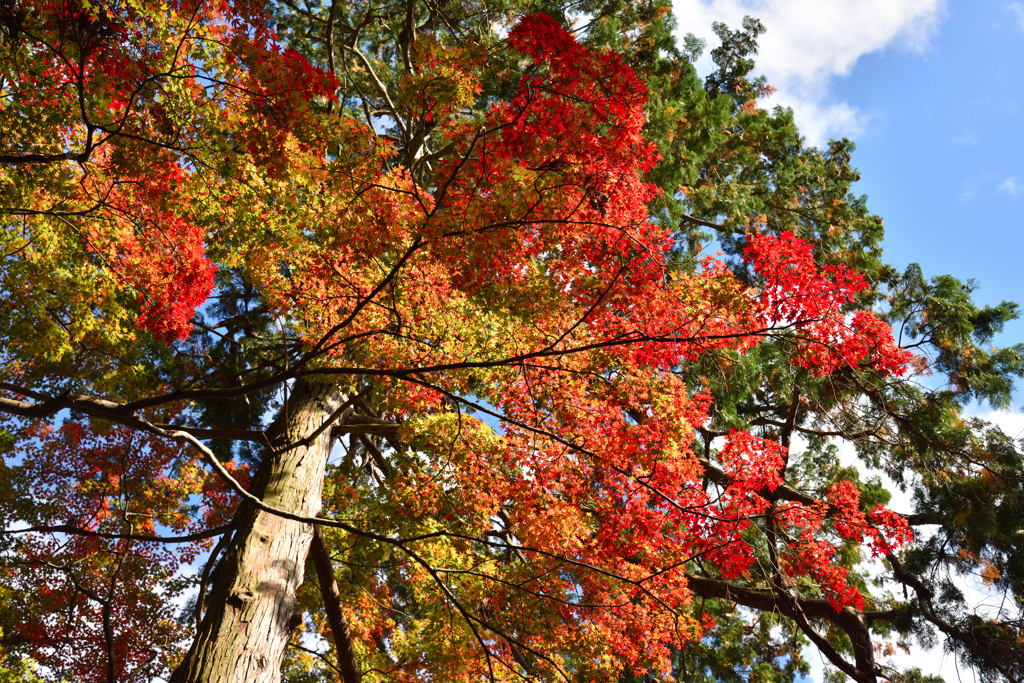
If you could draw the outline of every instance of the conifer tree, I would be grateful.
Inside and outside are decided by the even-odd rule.
[[[994,427],[961,415],[971,399],[1007,406],[1024,349],[989,347],[1017,305],[977,308],[969,284],[890,269],[880,261],[881,220],[850,194],[852,142],[806,148],[787,111],[761,108],[772,88],[750,75],[761,23],[717,27],[716,71],[702,83],[692,65],[700,42],[676,43],[670,9],[655,2],[364,2],[316,4],[178,0],[160,5],[78,2],[0,3],[0,214],[4,223],[0,299],[3,549],[0,617],[6,670],[66,680],[122,681],[435,680],[792,680],[812,647],[853,681],[922,680],[919,672],[889,668],[885,651],[912,638],[940,641],[985,678],[1021,680],[1021,457],[1017,444]],[[969,611],[955,576],[976,576],[1006,599],[996,615]],[[915,510],[888,509],[890,495],[871,468],[913,491]],[[865,469],[841,466],[834,439],[853,443]],[[863,569],[872,557],[884,568],[876,584]]]

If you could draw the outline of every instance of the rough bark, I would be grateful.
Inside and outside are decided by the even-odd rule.
[[[171,679],[171,683],[277,683],[280,679],[280,666],[289,638],[303,618],[296,599],[313,533],[311,525],[281,518],[243,503],[234,539],[215,571],[208,609],[193,644]],[[271,446],[256,471],[250,491],[271,506],[312,517],[321,512],[323,476],[331,444],[331,429],[321,429],[344,404],[346,398],[331,385],[298,382],[275,424],[268,430]]]

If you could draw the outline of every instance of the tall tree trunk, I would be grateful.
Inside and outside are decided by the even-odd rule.
[[[209,607],[189,652],[171,677],[171,683],[275,683],[280,680],[280,666],[288,640],[302,618],[295,594],[303,579],[304,565],[313,534],[312,526],[271,515],[243,503],[234,540],[215,571]],[[250,491],[271,506],[314,517],[321,511],[323,478],[331,443],[330,429],[325,429],[309,443],[304,443],[344,404],[345,398],[334,386],[299,381],[269,433],[273,450],[267,453],[257,470]]]

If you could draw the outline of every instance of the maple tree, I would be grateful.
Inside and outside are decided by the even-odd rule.
[[[77,680],[484,679],[600,680],[672,675],[683,680],[756,674],[769,681],[799,670],[804,637],[853,680],[899,679],[877,659],[873,637],[938,629],[983,673],[1019,681],[1019,623],[955,615],[957,596],[933,585],[935,567],[984,568],[991,583],[1018,597],[1020,456],[1009,439],[958,414],[971,396],[1004,402],[1021,367],[1017,350],[982,350],[1016,307],[977,310],[957,282],[889,272],[877,260],[881,225],[849,196],[848,143],[805,151],[788,115],[756,107],[768,86],[746,78],[759,25],[721,32],[720,70],[703,85],[674,42],[665,6],[574,5],[591,23],[571,32],[570,9],[542,4],[356,3],[319,6],[182,0],[161,5],[54,2],[1,4],[0,209],[4,217],[2,283],[3,543],[3,647],[40,665],[34,675]],[[881,487],[836,464],[832,436],[850,439],[870,462],[920,490],[917,512],[891,511]],[[861,557],[877,557],[914,599],[872,592],[857,569]],[[929,393],[911,380],[929,368],[950,378],[949,388]],[[703,257],[700,229],[715,230],[726,255]],[[732,603],[764,614],[753,638]],[[954,521],[965,499],[976,510]]]

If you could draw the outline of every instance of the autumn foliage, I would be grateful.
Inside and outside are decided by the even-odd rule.
[[[645,131],[646,84],[616,51],[587,48],[553,18],[539,12],[519,18],[501,40],[444,46],[427,35],[400,57],[410,65],[391,81],[391,116],[362,121],[335,73],[280,43],[258,4],[183,1],[157,6],[50,3],[5,5],[0,168],[5,258],[0,274],[3,404],[11,443],[0,479],[10,562],[4,563],[0,625],[52,676],[85,681],[144,680],[173,671],[188,647],[209,581],[227,580],[204,564],[218,534],[244,544],[243,518],[253,509],[215,463],[242,481],[258,480],[278,452],[320,434],[281,434],[264,423],[294,410],[293,382],[331,382],[346,399],[332,419],[340,445],[323,463],[323,519],[354,647],[367,680],[615,680],[621,673],[670,672],[674,654],[715,630],[715,618],[694,608],[693,569],[716,580],[802,586],[840,612],[865,609],[865,599],[837,555],[860,551],[887,558],[915,539],[905,518],[881,505],[866,509],[850,481],[796,496],[785,473],[791,444],[763,431],[734,426],[708,450],[698,446],[715,410],[710,381],[687,381],[681,369],[712,359],[726,369],[763,344],[785,341],[787,364],[818,379],[856,371],[887,379],[903,377],[912,359],[878,315],[857,305],[867,282],[850,266],[818,264],[807,240],[750,222],[740,279],[720,256],[679,267],[677,231],[648,214],[664,192],[649,179],[661,156]],[[289,627],[329,634],[319,590],[309,580],[299,590],[300,619]],[[315,665],[301,654],[289,660],[292,672]],[[354,55],[349,68],[371,69]]]

